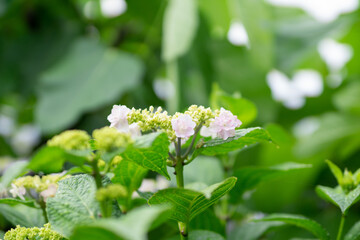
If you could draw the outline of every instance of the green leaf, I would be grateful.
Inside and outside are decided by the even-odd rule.
[[[173,206],[173,212],[171,218],[177,221],[187,223],[191,221],[197,215],[205,210],[212,205],[234,187],[236,181],[236,177],[231,177],[224,180],[223,182],[215,184],[205,189],[201,192],[197,192],[192,190],[180,188],[170,188],[159,191],[152,196],[147,202],[151,205],[165,204]],[[204,192],[210,192],[211,189],[211,196],[208,198],[206,198]]]
[[[130,195],[136,190],[139,188],[144,177],[146,176],[147,170],[144,168],[131,161],[123,159],[119,163],[114,171],[115,176],[111,179],[113,183],[118,183],[127,188],[128,192]]]
[[[91,153],[88,151],[77,151],[73,150],[71,151],[67,151],[58,147],[51,147],[45,146],[38,151],[29,162],[28,168],[36,172],[52,173],[61,171],[65,162],[70,162],[74,164],[79,166],[83,166],[84,162],[87,160],[87,156]]]
[[[233,174],[238,180],[235,186],[230,193],[230,201],[236,203],[234,202],[239,202],[242,200],[242,196],[245,191],[250,190],[254,188],[261,183],[265,182],[278,177],[284,174],[294,171],[309,168],[312,166],[308,164],[302,164],[290,162],[268,167],[247,167],[235,170]]]
[[[200,230],[207,230],[215,232],[220,234],[225,235],[225,224],[223,224],[221,220],[215,215],[214,210],[210,207],[203,212],[198,215],[194,218],[192,220],[189,226],[190,230],[192,231],[197,229]]]
[[[256,119],[257,114],[257,110],[255,104],[248,100],[236,95],[232,96],[228,94],[221,90],[217,84],[213,84],[213,87],[211,95],[211,107],[215,109],[219,109],[222,107],[230,111],[235,115],[242,121],[242,126],[246,126]]]
[[[252,128],[240,129],[236,130],[235,136],[225,140],[218,138],[210,140],[204,143],[198,148],[195,151],[192,158],[196,157],[200,154],[207,155],[218,155],[225,154],[232,151],[242,149],[254,144],[261,142],[272,142],[271,138],[267,131],[259,127],[254,127],[256,128]]]
[[[54,198],[48,198],[46,206],[48,217],[53,229],[57,231],[66,237],[69,237],[74,227],[79,224],[83,224],[92,223],[98,216],[100,211],[98,202],[95,199],[96,188],[94,180],[91,176],[83,174],[82,175],[78,175],[59,181],[58,189]]]
[[[136,139],[134,145],[128,147],[121,155],[124,160],[132,161],[140,166],[153,171],[157,172],[162,175],[169,179],[170,179],[167,170],[166,166],[166,161],[168,157],[168,153],[169,141],[166,133],[159,133],[153,133],[142,136]]]
[[[283,225],[283,223],[281,222],[249,222],[244,224],[239,227],[234,228],[234,229],[229,235],[229,236],[228,240],[240,240],[238,239],[245,240],[256,240],[260,238],[263,234],[271,228],[277,227]]]
[[[340,208],[343,214],[346,214],[347,210],[354,204],[360,200],[360,186],[351,191],[347,194],[343,191],[341,187],[339,186],[335,188],[332,188],[324,186],[317,186],[316,189],[317,194],[323,199],[332,203]]]
[[[169,0],[164,15],[163,29],[163,33],[162,58],[166,61],[171,61],[185,54],[189,49],[195,36],[198,23],[197,8],[196,1],[190,0]]]
[[[0,200],[0,204],[6,204],[10,206],[11,206],[15,205],[20,204],[30,207],[35,208],[39,208],[38,204],[33,200],[24,200],[12,198],[3,198],[1,199]]]
[[[225,238],[219,234],[211,231],[203,230],[194,230],[196,231],[191,231],[189,234],[189,240],[225,240]]]
[[[34,208],[19,204],[11,206],[7,204],[0,204],[0,215],[1,215],[11,223],[15,226],[19,225],[23,227],[42,227],[45,222],[44,223],[44,218],[41,210],[39,209]]]
[[[356,240],[360,239],[360,221],[359,221],[355,223],[345,236],[344,239],[345,240]]]
[[[343,180],[343,174],[339,167],[335,165],[335,164],[328,160],[325,160],[325,161],[328,165],[331,171],[337,180],[337,181],[339,185],[342,184]]]
[[[330,240],[330,237],[328,232],[319,224],[315,221],[299,215],[287,214],[272,214],[262,219],[256,221],[258,222],[263,221],[273,221],[282,222],[302,228],[310,232],[315,236],[321,240]]]
[[[25,172],[28,165],[28,162],[26,161],[19,161],[12,163],[5,171],[1,179],[0,184],[0,190],[3,190],[8,187],[13,180],[21,175]]]
[[[131,240],[143,240],[147,239],[147,234],[148,230],[154,227],[163,222],[168,218],[169,214],[168,209],[161,206],[150,207],[140,207],[133,210],[126,215],[118,219],[102,219],[90,224],[85,225],[76,227],[73,234],[71,235],[70,240],[120,240],[124,239]]]
[[[334,95],[333,100],[336,107],[340,110],[354,114],[360,115],[360,104],[359,106],[360,98],[360,83],[356,81],[351,81],[347,86],[343,88]]]
[[[42,75],[40,82],[41,87],[38,90],[38,102],[35,114],[36,120],[44,132],[51,133],[59,131],[73,124],[83,114],[89,111],[114,102],[124,93],[135,87],[139,84],[143,69],[142,64],[139,59],[132,55],[110,48],[106,48],[96,41],[89,38],[84,38],[76,41],[65,57],[52,68]]]

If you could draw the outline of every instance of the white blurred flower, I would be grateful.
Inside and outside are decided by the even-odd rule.
[[[57,185],[55,184],[49,184],[48,188],[40,193],[40,195],[44,200],[45,203],[47,199],[49,197],[54,197],[56,193],[57,189]]]
[[[10,136],[13,132],[15,128],[15,123],[13,119],[12,118],[5,115],[0,115],[0,135],[2,135],[6,137]]]
[[[295,136],[299,138],[301,137],[308,136],[314,133],[320,126],[320,124],[319,119],[318,119],[314,117],[306,117],[308,118],[304,118],[299,121],[294,125],[292,130],[294,135]]]
[[[18,187],[14,184],[12,182],[11,187],[12,188],[8,191],[11,193],[14,198],[18,197],[23,200],[25,200],[24,196],[26,193],[26,189],[22,186]]]
[[[269,87],[270,87],[273,98],[274,99],[283,103],[287,108],[292,109],[298,109],[304,106],[305,102],[305,97],[317,97],[322,93],[323,89],[323,84],[321,75],[317,71],[311,70],[301,70],[297,71],[294,75],[293,80],[290,80],[286,75],[281,72],[277,70],[271,70],[267,75],[267,82]]]
[[[320,22],[329,22],[333,21],[338,18],[338,16],[344,13],[348,13],[356,10],[359,4],[358,0],[268,0],[266,1],[274,5],[290,7],[295,7],[303,9],[308,14]]]
[[[102,13],[105,17],[110,17],[108,18],[116,17],[124,13],[127,9],[127,2],[126,4],[125,0],[100,0],[100,5]]]
[[[175,131],[176,137],[181,138],[188,138],[194,134],[195,133],[194,128],[196,127],[196,123],[192,120],[191,116],[187,114],[181,114],[176,118],[171,120],[171,124],[174,131]]]
[[[202,127],[200,130],[200,135],[204,137],[209,137],[216,138],[217,135],[216,132],[212,131],[213,130],[209,127],[203,126]]]
[[[236,22],[236,21],[231,23],[227,36],[229,42],[234,45],[237,46],[247,46],[248,48],[250,47],[249,42],[248,35],[246,30],[244,26],[241,22]]]
[[[345,65],[352,57],[353,55],[353,50],[351,46],[347,44],[342,44],[332,39],[327,38],[322,40],[321,40],[318,45],[318,51],[321,57],[325,62],[330,70],[333,72],[337,72],[341,70]]]
[[[41,137],[41,133],[40,128],[34,125],[28,124],[22,126],[17,130],[15,134],[11,140],[11,144],[16,153],[20,155],[25,155],[29,154],[32,150],[40,141]]]
[[[132,137],[136,137],[141,136],[141,131],[140,126],[136,123],[132,123],[131,125],[130,123],[129,130],[129,131]]]
[[[110,127],[114,127],[115,128],[120,132],[129,132],[129,126],[127,118],[127,114],[129,113],[130,109],[123,105],[114,105],[111,111],[111,113],[107,118],[110,123]]]
[[[175,93],[175,89],[174,84],[170,81],[166,79],[156,79],[153,83],[153,87],[154,91],[158,98],[162,99],[163,100],[167,100],[173,97]]]

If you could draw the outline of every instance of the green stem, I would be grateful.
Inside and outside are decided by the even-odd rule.
[[[183,167],[184,169],[183,161],[182,163],[181,159],[178,159],[177,163],[175,167],[176,176],[177,186],[179,188],[183,188],[184,186]]]
[[[173,97],[167,100],[167,108],[169,112],[170,113],[174,113],[179,109],[180,95],[180,84],[179,79],[178,64],[176,59],[166,63],[167,78],[173,83],[175,90]]]
[[[93,172],[93,176],[95,180],[96,184],[96,186],[98,190],[102,188],[102,177],[98,168],[98,159],[96,156],[91,163],[92,164]],[[106,201],[100,201],[100,205],[102,216],[103,218],[107,218],[107,217],[111,216],[111,212],[109,215],[109,211],[107,209],[106,205]]]
[[[46,207],[46,203],[42,200],[40,200],[39,204],[42,210],[43,216],[45,220],[46,224],[47,223],[49,222],[47,215]]]
[[[184,155],[183,158],[186,159],[194,145],[197,135],[200,130],[202,126],[202,123],[201,123],[196,127],[195,132],[193,136],[193,138],[190,145]]]
[[[338,233],[336,240],[341,240],[343,230],[345,221],[345,214],[342,214],[340,223]]]

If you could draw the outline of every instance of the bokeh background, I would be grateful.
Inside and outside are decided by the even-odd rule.
[[[34,0],[0,0],[0,164],[2,170],[11,162],[29,158],[47,139],[63,130],[76,128],[90,131],[109,124],[106,119],[113,104],[124,104],[129,107],[144,108],[151,105],[165,107],[169,112],[182,111],[192,104],[211,106],[216,94],[228,94],[240,99],[239,111],[243,113],[244,126],[261,126],[267,128],[277,144],[262,144],[236,154],[236,167],[253,165],[267,166],[289,161],[313,164],[312,168],[268,182],[247,196],[238,211],[241,217],[250,212],[267,213],[279,212],[300,213],[320,221],[334,234],[338,226],[339,211],[316,196],[314,188],[317,184],[335,186],[336,182],[323,161],[328,158],[343,168],[353,171],[360,167],[360,13],[358,0],[140,0],[66,0],[56,1]],[[301,230],[288,227],[270,235],[270,239],[285,239],[296,231],[305,236]],[[360,207],[354,207],[348,218],[346,229],[360,217]]]

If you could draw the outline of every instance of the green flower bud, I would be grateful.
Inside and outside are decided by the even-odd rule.
[[[346,169],[345,170],[343,175],[343,179],[341,183],[341,186],[346,193],[347,193],[354,189],[355,187],[355,182],[352,173]]]
[[[133,142],[129,133],[122,133],[118,132],[115,128],[106,127],[102,127],[104,128],[94,130],[92,135],[93,135],[95,142],[96,149],[97,149],[101,151],[108,151],[106,152],[112,151],[121,147],[125,147],[131,143]]]
[[[85,131],[79,130],[69,130],[55,136],[47,142],[48,147],[49,146],[54,146],[62,148],[66,150],[82,150],[90,148],[90,143],[89,145],[90,137]]]
[[[41,177],[37,176],[29,176],[21,177],[16,179],[12,182],[15,186],[19,187],[23,187],[29,189],[33,189],[37,192],[41,192],[47,189],[48,189],[49,186],[53,184],[57,185],[57,182],[65,178],[70,177],[68,176],[64,176],[61,174],[49,174],[51,175],[46,175]]]
[[[127,191],[125,187],[119,184],[111,184],[109,185],[98,190],[97,189],[96,195],[96,199],[99,201],[111,200],[119,198],[123,198],[127,197],[128,194]]]
[[[17,240],[21,239],[36,240],[40,239],[45,240],[60,240],[64,239],[64,237],[58,233],[51,229],[50,223],[46,223],[43,228],[36,228],[38,227],[30,228],[20,227],[18,224],[15,229],[12,229],[5,233],[4,240]]]

